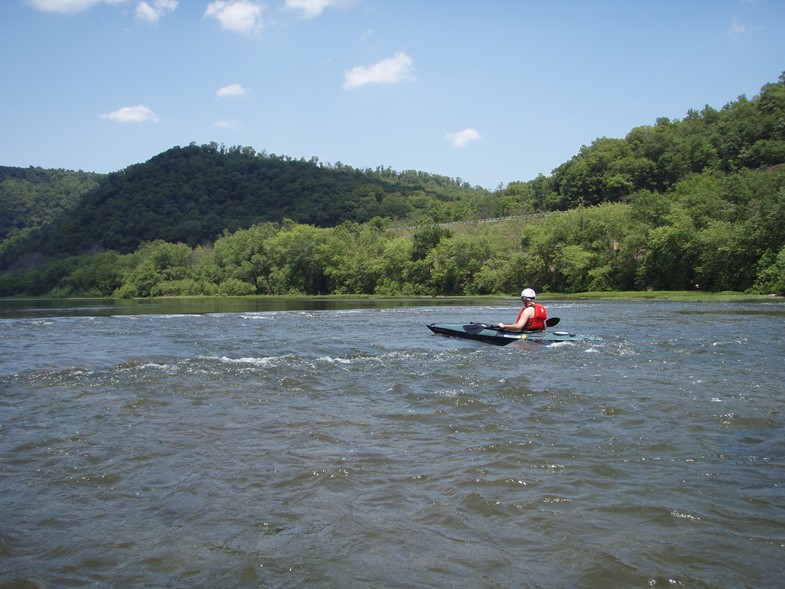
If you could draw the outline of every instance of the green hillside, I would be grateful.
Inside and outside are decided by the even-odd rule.
[[[286,293],[427,294],[479,294],[514,292],[525,284],[545,291],[568,292],[647,289],[770,292],[785,291],[785,75],[750,99],[743,96],[719,109],[690,110],[683,120],[658,119],[655,124],[633,128],[624,139],[599,138],[546,176],[511,184],[492,193],[449,178],[414,171],[364,170],[259,153],[248,147],[223,148],[215,144],[172,148],[146,162],[109,175],[50,220],[37,216],[0,245],[0,296],[43,295],[150,296],[168,294],[282,294]],[[501,217],[513,220],[478,224],[478,220]],[[411,231],[388,231],[393,226],[416,227]],[[462,226],[444,226],[453,221],[469,222]]]
[[[18,256],[35,252],[47,256],[107,250],[129,253],[143,242],[158,239],[195,245],[213,241],[225,230],[232,231],[259,223],[286,219],[322,227],[334,226],[344,221],[366,222],[375,217],[416,220],[423,216],[436,221],[457,220],[466,214],[464,207],[474,199],[487,197],[488,192],[445,177],[411,171],[399,173],[384,169],[362,171],[343,165],[322,165],[315,159],[307,161],[255,152],[252,148],[226,148],[214,144],[198,146],[193,144],[168,150],[146,162],[106,176],[97,188],[84,194],[77,206],[61,207],[61,215],[40,226],[40,230],[2,251],[2,262],[8,267]]]
[[[88,172],[59,170],[49,170],[38,167],[20,168],[0,166],[0,243],[10,239],[18,239],[26,233],[53,221],[76,206],[83,195],[97,187],[104,175]]]

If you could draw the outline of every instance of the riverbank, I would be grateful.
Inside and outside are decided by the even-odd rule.
[[[108,305],[118,307],[144,305],[155,306],[189,302],[199,305],[207,303],[245,307],[250,303],[257,303],[272,310],[319,306],[326,303],[331,309],[342,303],[352,304],[365,303],[369,306],[376,306],[388,302],[405,306],[443,304],[478,304],[490,302],[505,302],[518,299],[516,295],[505,295],[441,296],[419,295],[383,296],[360,294],[334,294],[330,295],[274,295],[222,296],[185,296],[118,299],[108,297],[102,298],[0,297],[0,307],[14,308],[30,305],[41,307],[83,306],[93,304],[104,306]],[[727,291],[719,292],[693,291],[594,291],[575,293],[560,293],[538,292],[538,301],[573,300],[622,300],[666,300],[682,302],[785,302],[785,297],[771,294],[755,294]]]
[[[605,292],[559,293],[541,293],[538,298],[544,300],[665,300],[684,302],[760,302],[765,301],[785,303],[785,297],[781,296],[768,294],[764,295],[728,291],[718,292],[709,292],[697,291],[635,291]]]

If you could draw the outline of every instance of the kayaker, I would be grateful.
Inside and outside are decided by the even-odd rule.
[[[502,329],[520,331],[541,331],[545,329],[547,316],[547,312],[545,307],[535,302],[536,294],[534,290],[530,288],[526,288],[521,293],[521,299],[524,304],[514,324],[499,323],[498,327]]]

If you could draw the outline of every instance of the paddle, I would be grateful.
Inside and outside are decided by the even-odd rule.
[[[470,323],[472,324],[462,325],[463,329],[468,333],[473,334],[478,333],[484,329],[495,330],[499,330],[498,326],[488,324],[478,323]]]
[[[469,323],[471,324],[463,325],[463,328],[467,333],[474,334],[478,333],[484,329],[500,331],[504,331],[496,325],[481,323]],[[546,327],[552,327],[558,324],[561,319],[557,317],[556,317],[546,319]]]

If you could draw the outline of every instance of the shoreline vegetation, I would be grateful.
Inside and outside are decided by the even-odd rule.
[[[196,295],[145,297],[122,299],[111,297],[0,297],[0,304],[16,302],[56,302],[61,303],[98,301],[105,302],[150,304],[157,302],[196,301],[216,300],[246,302],[296,301],[309,302],[323,301],[328,302],[358,302],[362,301],[375,302],[434,302],[441,301],[518,303],[517,295],[388,295],[357,294],[297,295],[283,295],[246,295],[242,296]],[[561,293],[539,292],[537,298],[540,302],[577,300],[581,301],[604,300],[645,301],[708,302],[785,302],[785,294],[756,294],[728,291],[719,292],[695,291],[676,291],[652,290],[648,291],[591,291],[576,293]]]
[[[776,83],[766,84],[752,100],[744,96],[720,109],[690,110],[684,120],[657,119],[656,124],[634,128],[623,138],[598,138],[556,169],[529,182],[513,182],[492,192],[459,180],[411,170],[398,172],[383,167],[363,170],[258,152],[251,148],[207,144],[173,148],[143,163],[100,178],[0,167],[0,296],[103,297],[126,299],[186,296],[319,295],[396,297],[477,296],[518,292],[525,287],[582,298],[620,298],[615,295],[706,300],[706,293],[744,292],[746,296],[785,293],[785,83],[785,72]],[[70,186],[73,199],[57,199]]]

